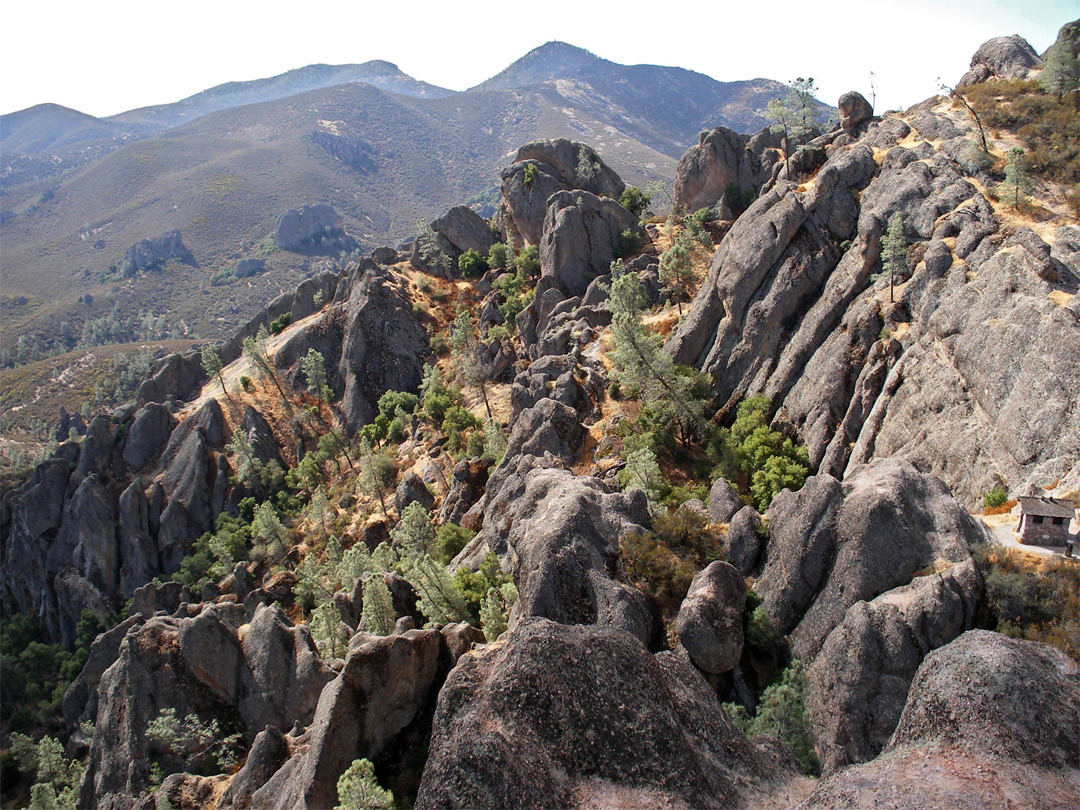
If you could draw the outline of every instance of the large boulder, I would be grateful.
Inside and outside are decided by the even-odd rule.
[[[742,616],[746,599],[746,586],[742,574],[727,562],[715,561],[695,575],[679,610],[676,625],[679,641],[686,650],[694,664],[707,673],[720,674],[729,671],[738,663],[743,647],[743,633]]]
[[[1018,35],[994,37],[982,44],[972,57],[969,70],[960,80],[957,86],[961,88],[986,81],[991,78],[1006,79],[1025,79],[1031,69],[1040,65],[1041,60],[1030,44],[1022,37]]]
[[[461,659],[439,696],[429,754],[416,804],[417,808],[455,807],[484,808],[578,808],[604,806],[730,808],[770,783],[779,785],[795,776],[783,761],[748,742],[732,725],[703,679],[687,662],[668,652],[654,658],[635,638],[615,628],[561,626],[543,619],[531,619],[515,628],[504,645]]]
[[[627,230],[636,230],[638,226],[633,216],[614,200],[602,198],[588,191],[557,191],[548,200],[540,248],[542,274],[551,277],[570,296],[582,296],[592,280],[608,271],[612,261],[624,252],[622,233]]]
[[[690,148],[680,159],[677,165],[673,191],[674,203],[679,210],[692,212],[704,207],[711,207],[722,199],[730,186],[735,186],[742,192],[747,191],[755,193],[768,178],[772,165],[761,161],[764,150],[780,146],[779,138],[766,130],[753,137],[735,132],[725,127],[719,127],[710,131],[700,132],[696,146]]]
[[[888,810],[915,810],[928,807],[948,807],[960,810],[1019,807],[1047,810],[1074,805],[1080,790],[1080,667],[1075,660],[1046,645],[1016,640],[988,631],[973,630],[927,656],[914,677],[899,724],[882,755],[867,763],[842,770],[823,780],[799,810],[876,807]]]
[[[908,688],[922,659],[931,651],[946,644],[973,626],[982,583],[972,559],[917,577],[912,583],[889,591],[868,602],[861,600],[848,609],[843,621],[830,634],[808,670],[807,708],[810,714],[816,751],[826,773],[852,763],[867,761],[878,755],[890,738],[900,718]]]
[[[425,257],[425,250],[439,250],[450,262],[449,272],[444,274],[451,278],[455,277],[459,257],[469,250],[475,250],[486,256],[495,241],[495,237],[488,222],[468,206],[459,205],[452,208],[443,215],[429,224],[434,235],[434,244],[428,245],[423,242],[431,236],[418,238],[414,243],[410,261],[415,267],[442,274],[448,268],[434,267]]]
[[[781,633],[790,634],[794,654],[807,665],[817,656],[825,640],[855,602],[869,600],[912,581],[917,572],[937,564],[960,564],[970,559],[969,547],[989,539],[985,526],[967,513],[938,478],[918,472],[911,464],[895,459],[881,459],[854,471],[842,483],[827,475],[812,476],[796,494],[785,490],[775,498],[766,515],[770,528],[764,567],[754,586]]]
[[[512,164],[502,171],[503,229],[508,239],[535,245],[540,243],[549,196],[560,190],[581,189],[597,195],[618,199],[625,189],[625,185],[615,172],[610,169],[589,145],[565,139],[540,140],[526,144],[519,149]]]
[[[873,117],[873,108],[864,96],[856,91],[849,91],[840,97],[837,105],[841,127],[844,132],[851,133],[855,132],[859,125]]]

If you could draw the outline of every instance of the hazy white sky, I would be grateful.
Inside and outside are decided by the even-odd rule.
[[[788,81],[797,76],[814,76],[820,89],[819,98],[829,103],[851,88],[870,96],[869,72],[874,71],[878,110],[907,106],[934,94],[938,75],[952,84],[963,74],[976,47],[994,35],[1021,34],[1041,53],[1051,44],[1060,25],[1080,17],[1080,0],[854,0],[741,2],[656,2],[643,5],[621,1],[516,3],[511,0],[465,2],[417,0],[293,2],[106,0],[102,3],[51,0],[42,4],[5,2],[0,18],[5,34],[0,56],[0,111],[7,112],[50,101],[102,117],[145,105],[172,102],[222,82],[266,77],[312,63],[344,64],[384,58],[415,78],[458,90],[477,84],[542,43],[557,38],[619,63],[677,65],[726,81],[762,77]]]

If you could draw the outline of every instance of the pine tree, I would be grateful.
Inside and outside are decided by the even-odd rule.
[[[883,270],[889,274],[889,290],[890,302],[894,301],[894,288],[895,276],[899,273],[905,276],[908,268],[907,245],[904,229],[904,220],[901,212],[896,212],[890,220],[887,232],[882,243],[882,258]]]
[[[773,122],[770,128],[774,133],[783,135],[782,143],[785,161],[785,176],[791,179],[790,158],[793,151],[790,146],[790,138],[803,136],[808,133],[819,123],[820,117],[814,98],[817,88],[813,78],[799,77],[791,82],[786,96],[771,99],[767,104],[766,118]]]
[[[256,507],[252,523],[252,536],[256,555],[271,560],[275,560],[284,556],[286,552],[286,530],[268,500]]]
[[[506,631],[509,611],[518,598],[518,593],[515,586],[511,581],[498,588],[491,587],[481,601],[479,611],[481,626],[487,640],[493,642]]]
[[[406,554],[418,556],[431,553],[435,539],[435,535],[431,520],[430,513],[418,502],[414,501],[406,506],[402,512],[399,523],[392,531],[390,536],[393,543]]]
[[[332,599],[328,599],[314,609],[308,624],[312,637],[316,642],[321,656],[325,659],[332,659],[340,657],[348,646],[348,637],[339,615],[337,607]]]
[[[222,373],[223,369],[223,364],[215,346],[208,343],[203,346],[201,352],[201,360],[202,366],[207,375],[212,378],[216,376],[218,379],[222,390],[226,397],[231,399],[226,389]]]
[[[338,802],[334,810],[388,810],[394,806],[393,794],[379,785],[375,776],[373,763],[366,759],[355,759],[337,782]]]
[[[1018,208],[1022,200],[1026,200],[1026,195],[1034,189],[1034,185],[1027,167],[1024,162],[1024,150],[1018,147],[1014,147],[1008,151],[1003,187],[1008,195],[1013,197],[1012,208]]]
[[[362,621],[368,632],[378,635],[389,635],[393,632],[396,620],[391,595],[380,573],[374,573],[364,582],[363,596]]]
[[[468,610],[463,596],[443,566],[426,554],[420,557],[404,561],[405,577],[413,586],[419,597],[417,607],[429,620],[429,624],[447,624],[457,622],[467,622],[469,618]]]
[[[1080,61],[1073,55],[1073,43],[1068,36],[1061,36],[1050,48],[1039,79],[1040,84],[1044,91],[1057,96],[1060,104],[1065,95],[1080,88]],[[1077,93],[1076,99],[1077,109],[1080,110],[1080,93]]]
[[[256,336],[247,336],[243,342],[243,353],[262,375],[268,377],[274,384],[280,395],[287,414],[292,415],[292,407],[285,392],[280,383],[267,347],[269,336],[265,326],[261,326]]]
[[[676,299],[679,315],[682,316],[681,305],[683,296],[688,292],[689,286],[693,278],[693,264],[691,254],[691,242],[684,233],[677,236],[671,247],[660,256],[659,267],[659,278],[672,297]]]

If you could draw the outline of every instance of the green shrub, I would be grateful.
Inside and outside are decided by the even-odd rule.
[[[650,204],[650,196],[636,187],[631,186],[627,186],[619,198],[618,202],[636,219],[640,219]]]
[[[762,694],[755,714],[751,717],[741,705],[724,703],[724,707],[744,735],[751,739],[762,733],[776,738],[790,749],[807,775],[819,773],[820,765],[814,752],[810,730],[810,717],[805,705],[807,682],[805,668],[796,659],[783,674],[781,680],[766,689]]]
[[[534,183],[538,173],[538,167],[533,163],[527,163],[524,169],[523,178],[524,185],[531,190],[533,183]]]
[[[379,785],[376,779],[373,765],[368,759],[355,759],[337,781],[338,803],[333,810],[388,810],[394,807],[394,795]]]
[[[488,261],[485,256],[475,249],[470,249],[459,255],[458,264],[459,269],[464,277],[470,277],[482,275],[488,268]]]
[[[492,245],[489,251],[487,258],[488,266],[493,269],[502,270],[508,269],[511,265],[514,257],[513,252],[509,245],[503,242],[497,242]]]
[[[984,495],[982,502],[984,508],[995,508],[1000,506],[1005,503],[1008,498],[1008,491],[1004,485],[998,484]]]
[[[466,438],[466,432],[474,428],[480,427],[480,423],[473,414],[460,405],[451,405],[445,412],[440,428],[447,438],[447,447],[452,452],[460,450],[464,445]]]
[[[504,584],[512,582],[512,578],[502,570],[501,563],[495,552],[489,552],[475,572],[465,567],[458,568],[453,577],[454,583],[464,596],[466,605],[473,623],[478,625],[481,602],[491,588],[500,589]]]
[[[291,323],[291,312],[286,312],[281,315],[270,322],[268,329],[271,335],[277,335],[284,331]]]
[[[419,403],[419,397],[412,393],[401,391],[386,391],[378,401],[378,411],[390,420],[396,416],[399,409],[406,414],[411,414],[415,412]]]
[[[622,231],[620,235],[620,251],[621,256],[625,257],[640,251],[643,244],[643,239],[641,234],[636,230],[632,228],[627,228]]]
[[[525,278],[536,278],[540,275],[541,267],[538,250],[537,246],[529,245],[522,249],[514,262],[515,267],[519,275]]]
[[[239,382],[241,386],[245,391],[249,391],[251,387],[251,378],[245,375],[240,375]]]
[[[433,556],[444,565],[448,565],[477,533],[453,523],[446,523],[439,527],[435,533]]]

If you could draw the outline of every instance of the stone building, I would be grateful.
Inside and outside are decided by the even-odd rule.
[[[1075,510],[1073,505],[1070,501],[1054,498],[1030,497],[1021,497],[1019,501],[1020,505],[1020,520],[1016,530],[1019,542],[1040,545],[1057,545],[1064,546],[1070,535],[1070,524],[1074,516]]]

